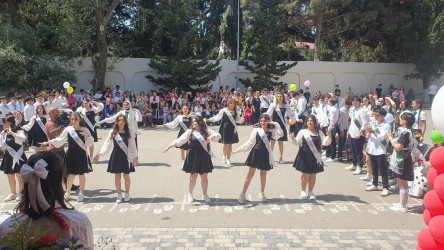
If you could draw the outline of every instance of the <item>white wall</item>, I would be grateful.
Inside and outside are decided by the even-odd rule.
[[[376,63],[332,62],[299,62],[282,77],[282,81],[290,84],[295,82],[299,88],[307,80],[311,80],[310,92],[314,93],[319,90],[323,93],[332,92],[335,84],[339,84],[344,94],[349,88],[355,93],[368,93],[374,91],[379,84],[383,84],[384,91],[388,89],[391,84],[398,88],[403,85],[407,91],[411,88],[418,96],[423,94],[421,80],[417,79],[407,80],[403,77],[414,70],[414,64]],[[143,58],[127,58],[113,64],[112,70],[109,70],[106,76],[106,86],[113,88],[118,84],[122,89],[129,90],[134,90],[137,94],[142,90],[157,90],[161,86],[156,86],[145,78],[146,74],[157,75],[156,71],[148,67],[149,59]],[[236,87],[236,70],[237,66],[236,61],[225,60],[220,63],[222,70],[216,80],[211,83],[215,91],[221,86],[225,86]],[[94,78],[94,73],[90,58],[85,58],[81,66],[76,67],[78,82],[73,84],[79,88],[90,89],[91,85],[88,83]],[[253,75],[240,66],[239,78],[251,77]],[[443,85],[444,77],[435,80],[435,84],[439,87]],[[239,86],[242,90],[245,87]]]

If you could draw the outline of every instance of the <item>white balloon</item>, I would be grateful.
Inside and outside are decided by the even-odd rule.
[[[436,129],[442,134],[444,134],[444,114],[442,110],[444,106],[444,87],[441,87],[438,91],[434,98],[431,108],[431,113],[433,122]]]
[[[65,82],[64,81],[63,86],[65,89],[69,87],[70,87],[70,83],[69,82]]]
[[[394,117],[391,113],[387,113],[384,119],[386,123],[390,123],[389,124],[393,122],[394,121]]]

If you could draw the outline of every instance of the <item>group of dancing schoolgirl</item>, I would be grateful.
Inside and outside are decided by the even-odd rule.
[[[86,182],[85,174],[92,171],[91,158],[93,152],[92,148],[97,140],[97,131],[93,124],[97,124],[93,116],[104,108],[100,103],[85,101],[78,110],[70,114],[70,126],[64,128],[56,124],[60,110],[55,107],[48,110],[50,116],[46,116],[45,112],[41,105],[37,106],[35,117],[31,118],[29,123],[22,127],[18,125],[17,119],[12,115],[7,115],[2,121],[4,129],[0,134],[0,149],[5,151],[5,155],[1,164],[0,168],[8,177],[11,192],[4,201],[17,200],[22,200],[23,183],[20,177],[22,166],[27,160],[24,151],[23,143],[27,137],[24,131],[28,131],[31,145],[36,145],[36,152],[41,146],[45,150],[49,145],[49,149],[62,149],[63,154],[56,154],[63,160],[63,164],[66,169],[65,173],[67,177],[66,185],[65,200],[69,200],[74,178],[78,175],[80,185],[77,201],[82,202],[84,198],[84,190]],[[109,162],[107,171],[115,175],[115,183],[118,195],[116,202],[129,201],[130,180],[129,173],[134,172],[134,168],[138,163],[137,157],[136,136],[137,132],[134,128],[141,117],[140,113],[129,108],[129,102],[124,102],[125,109],[114,116],[100,122],[108,122],[115,121],[115,124],[102,147],[94,158],[94,162],[98,162],[100,156],[106,155],[110,150],[111,140],[114,146]],[[124,176],[126,193],[122,196],[121,181],[122,174]],[[16,188],[16,178],[19,184],[19,193]],[[69,143],[65,154],[64,149],[65,143]]]
[[[301,123],[300,119],[285,101],[284,93],[276,92],[276,101],[271,104],[266,113],[261,116],[259,126],[254,128],[247,142],[236,150],[232,151],[232,144],[239,142],[236,123],[242,123],[243,118],[233,99],[228,102],[228,107],[221,110],[217,116],[207,120],[189,113],[186,107],[183,108],[183,114],[164,126],[170,129],[180,125],[179,137],[165,151],[175,146],[180,147],[184,171],[190,174],[188,201],[194,202],[193,192],[198,174],[201,175],[204,202],[212,201],[207,194],[208,182],[207,174],[212,172],[213,166],[211,160],[214,156],[210,148],[210,141],[218,141],[224,144],[222,159],[227,165],[231,164],[231,154],[251,150],[246,162],[249,168],[242,192],[239,197],[239,202],[244,204],[246,192],[256,169],[260,169],[261,185],[259,199],[263,202],[267,201],[264,191],[267,171],[273,168],[273,159],[272,152],[275,140],[279,141],[280,151],[280,161],[282,160],[283,142],[290,137],[292,143],[300,147],[293,166],[302,173],[301,180],[301,199],[316,199],[313,191],[316,179],[316,174],[323,171],[322,156],[320,152],[321,147],[330,145],[332,134],[337,133],[338,109],[334,108],[338,101],[330,97],[326,98],[316,113],[320,114],[325,110],[329,122],[325,125],[318,115],[310,115],[303,122],[303,128],[289,136],[287,119]],[[25,129],[31,130],[36,141],[42,146],[62,147],[68,141],[68,148],[64,160],[68,176],[65,199],[70,199],[70,189],[75,176],[79,176],[81,190],[76,200],[84,201],[85,173],[92,171],[91,162],[92,153],[91,149],[97,137],[96,129],[89,125],[115,121],[114,127],[110,132],[103,146],[94,158],[94,162],[98,162],[99,157],[109,153],[111,140],[114,146],[108,165],[107,171],[115,174],[115,182],[118,195],[116,202],[129,201],[130,180],[129,175],[137,164],[137,123],[142,119],[139,111],[131,109],[128,102],[124,102],[124,110],[113,116],[97,123],[92,118],[102,107],[93,102],[87,102],[71,115],[71,126],[64,129],[60,136],[45,142],[41,141],[43,130],[41,124],[45,115],[42,110],[38,111],[33,121]],[[5,157],[0,168],[8,175],[12,195],[16,193],[15,177],[19,180],[19,188],[23,189],[20,179],[20,167],[26,160],[22,143],[27,137],[17,124],[15,118],[11,116],[4,120],[5,129],[1,133],[1,145],[7,148]],[[359,140],[365,129],[370,137],[382,138],[379,126],[367,127],[365,121],[357,122],[360,101],[357,96],[353,100],[354,108],[349,132],[353,140]],[[404,190],[403,174],[406,175],[409,171],[408,163],[398,164],[392,168],[399,178],[398,184]],[[407,156],[411,137],[400,138],[391,141],[395,149],[399,149]],[[206,122],[214,122],[222,120],[218,134],[207,127]],[[126,193],[122,196],[121,177],[123,173]],[[400,120],[411,121],[407,112]],[[413,123],[405,122],[406,132]],[[356,162],[361,162],[358,157],[354,157]],[[355,148],[354,153],[359,154],[359,150]],[[406,202],[402,197],[401,206]],[[356,134],[352,135],[354,125]],[[386,134],[391,139],[391,133]],[[352,142],[352,147],[358,142]]]
[[[36,145],[44,147],[50,146],[61,149],[67,141],[68,147],[63,162],[66,167],[67,181],[65,199],[70,200],[71,189],[75,176],[79,176],[80,190],[76,200],[80,202],[84,200],[84,190],[86,182],[85,174],[92,171],[91,161],[94,143],[97,139],[97,132],[93,124],[116,122],[102,147],[94,158],[94,163],[98,162],[100,156],[106,155],[111,149],[111,141],[113,141],[113,148],[109,161],[107,171],[115,175],[115,183],[118,195],[115,202],[129,201],[130,182],[129,174],[134,171],[138,163],[136,142],[137,124],[141,119],[140,113],[130,108],[129,103],[124,102],[124,109],[115,115],[99,122],[94,122],[95,115],[103,108],[102,104],[86,101],[70,116],[70,125],[63,130],[60,135],[49,140],[44,139],[47,132],[44,128],[46,118],[50,120],[41,109],[37,108],[37,115],[22,129],[17,126],[13,117],[5,120],[5,129],[2,134],[3,143],[8,149],[1,168],[7,173],[11,188],[11,193],[17,193],[14,175],[20,180],[19,176],[21,165],[26,162],[26,157],[23,152],[23,141],[27,139],[23,130],[30,131],[31,137],[35,139]],[[213,166],[211,159],[215,157],[210,148],[210,141],[218,141],[224,144],[223,151],[223,160],[227,165],[231,165],[231,154],[251,150],[246,163],[250,167],[242,191],[239,197],[239,202],[244,204],[246,192],[256,169],[260,169],[261,183],[259,198],[263,203],[267,201],[264,191],[267,171],[273,168],[273,161],[272,149],[276,140],[288,140],[288,134],[287,115],[293,120],[297,118],[283,98],[283,93],[280,93],[267,114],[262,114],[258,127],[254,128],[248,141],[233,152],[232,144],[239,142],[236,123],[243,123],[243,118],[234,100],[230,100],[227,107],[221,110],[218,115],[208,120],[189,112],[185,106],[182,114],[170,123],[163,125],[171,129],[180,125],[179,137],[164,152],[175,146],[181,148],[183,163],[183,170],[190,175],[188,201],[193,202],[194,198],[192,194],[199,174],[201,178],[204,202],[212,202],[207,193],[208,183],[207,173],[212,172]],[[291,134],[292,142],[311,153],[312,157],[307,158],[307,154],[297,156],[294,167],[300,171],[305,172],[301,179],[304,191],[309,184],[308,198],[314,199],[313,189],[315,178],[315,174],[322,171],[322,160],[318,162],[319,150],[322,141],[326,144],[323,133],[314,126],[317,122],[314,117],[309,117],[306,129],[297,135]],[[206,122],[214,122],[222,120],[218,133],[206,127]],[[125,181],[125,195],[122,194],[121,181],[122,174]],[[12,152],[9,148],[15,148],[17,152]],[[20,190],[24,189],[20,183]]]

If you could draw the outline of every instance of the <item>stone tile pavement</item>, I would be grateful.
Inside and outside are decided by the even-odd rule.
[[[289,229],[267,228],[94,228],[95,249],[179,249],[198,248],[202,249],[213,248],[236,249],[319,249],[416,249],[416,237],[419,230],[399,229]]]

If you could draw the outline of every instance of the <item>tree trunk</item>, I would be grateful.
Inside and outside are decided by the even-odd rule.
[[[18,14],[18,5],[17,1],[9,0],[5,1],[7,2],[8,13],[10,14],[11,18],[11,22],[14,28],[19,28],[20,24],[20,18]]]
[[[110,8],[107,12],[107,14],[103,14],[105,13],[103,9],[104,4],[102,0],[91,1],[94,5],[95,18],[96,24],[96,34],[97,38],[95,46],[93,50],[94,54],[92,60],[94,67],[95,74],[95,78],[93,82],[93,88],[99,88],[103,89],[105,85],[105,79],[107,66],[108,50],[106,35],[107,28],[106,27],[110,20],[115,9],[119,3],[120,0],[114,0]]]
[[[315,43],[315,50],[314,57],[314,61],[320,61],[321,51],[321,47],[320,49],[321,43],[321,36],[323,25],[323,23],[322,16],[320,16],[316,23]]]

